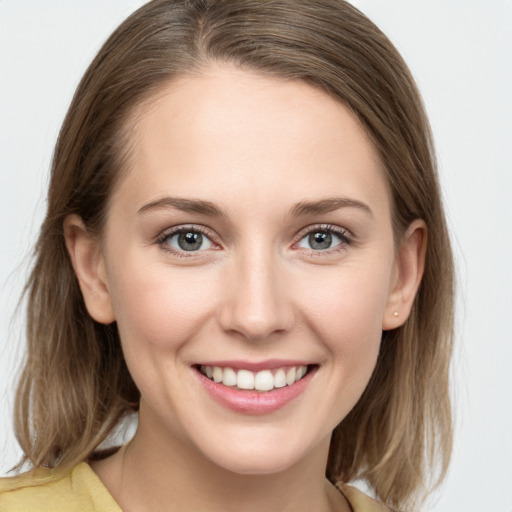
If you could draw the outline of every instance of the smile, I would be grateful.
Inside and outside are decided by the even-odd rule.
[[[290,366],[286,366],[270,370],[268,369],[255,372],[245,369],[235,369],[228,367],[201,365],[199,368],[200,372],[213,382],[241,390],[254,390],[262,392],[272,391],[277,388],[282,388],[289,386],[302,379],[307,373],[307,365]]]
[[[318,364],[307,365],[299,363],[268,361],[263,364],[253,364],[245,362],[231,362],[194,365],[195,373],[203,389],[214,401],[228,409],[244,415],[259,415],[271,413],[283,408],[291,402],[295,402],[305,391],[319,368]]]

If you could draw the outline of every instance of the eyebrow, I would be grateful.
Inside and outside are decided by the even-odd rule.
[[[334,198],[329,198],[317,201],[302,201],[295,205],[291,210],[291,215],[296,217],[308,215],[323,214],[328,213],[343,208],[350,207],[360,209],[373,216],[373,213],[369,206],[362,202],[354,199],[346,198],[340,198],[336,197]]]
[[[143,213],[157,209],[167,208],[170,207],[189,213],[196,213],[213,217],[226,217],[225,213],[212,203],[208,201],[166,197],[147,204],[138,210],[138,213]]]
[[[224,212],[213,203],[208,201],[169,197],[165,197],[151,202],[139,209],[137,213],[143,213],[154,210],[171,207],[187,213],[196,213],[212,217],[227,217],[226,213]],[[301,201],[291,208],[290,213],[293,217],[328,213],[343,208],[351,207],[363,210],[373,216],[373,214],[369,206],[362,202],[354,199],[346,198],[328,198],[316,201]]]

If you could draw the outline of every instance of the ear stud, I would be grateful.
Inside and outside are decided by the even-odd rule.
[[[400,314],[396,311],[393,313],[394,317],[398,317],[399,315]]]

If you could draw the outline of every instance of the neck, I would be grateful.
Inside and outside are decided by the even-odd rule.
[[[115,455],[92,466],[124,512],[138,511],[169,512],[187,510],[217,512],[253,512],[264,510],[268,512],[304,512],[313,510],[323,512],[351,510],[344,498],[324,478],[329,439],[325,440],[293,466],[277,473],[248,475],[233,472],[219,466],[205,457],[199,450],[185,439],[178,439],[168,435],[160,435],[153,423],[151,430],[140,421],[138,430],[133,440]]]

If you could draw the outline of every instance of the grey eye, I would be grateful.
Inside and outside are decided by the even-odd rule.
[[[212,247],[212,242],[204,235],[201,232],[192,230],[183,230],[170,235],[167,240],[168,245],[178,250],[190,252],[195,251],[200,251],[208,249]]]
[[[318,230],[310,233],[304,237],[299,241],[298,246],[302,248],[311,249],[317,251],[321,251],[333,248],[342,243],[341,237],[332,232],[324,230]]]

